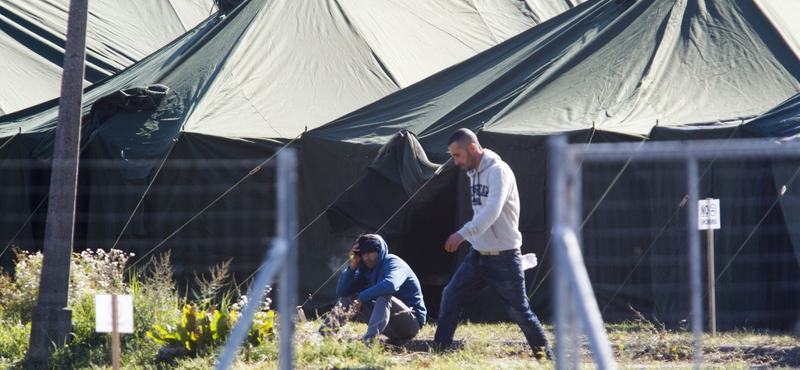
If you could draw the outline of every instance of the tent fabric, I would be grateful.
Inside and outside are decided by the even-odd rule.
[[[646,135],[657,121],[664,127],[719,120],[751,117],[773,106],[798,90],[797,78],[800,73],[791,40],[784,39],[781,35],[800,35],[800,27],[796,22],[772,23],[759,8],[756,1],[688,1],[637,1],[620,17],[605,26],[599,19],[597,33],[588,37],[581,48],[565,48],[566,55],[555,62],[557,75],[540,79],[527,86],[494,120],[487,123],[493,129],[508,132],[527,131],[525,123],[534,117],[541,126],[552,122],[554,133],[565,128],[557,123],[568,123],[576,129],[595,126],[599,129],[629,134]],[[568,91],[571,101],[564,104],[561,97]],[[575,86],[581,86],[577,90],[567,90]],[[604,78],[592,78],[594,73]]]
[[[409,233],[414,211],[431,202],[454,178],[456,171],[450,170],[442,175],[440,166],[430,162],[426,157],[423,149],[413,134],[407,131],[401,131],[381,149],[368,169],[368,173],[351,186],[347,191],[334,201],[328,209],[328,217],[334,233],[343,233],[354,224],[366,230],[372,230],[388,237],[396,237]],[[364,208],[364,194],[368,194],[372,199],[379,200]],[[400,211],[384,225],[385,213]],[[346,220],[338,220],[340,216]]]
[[[332,1],[252,0],[213,16],[144,59],[86,88],[83,100],[83,123],[76,248],[107,248],[115,246],[143,258],[172,249],[178,275],[191,278],[193,272],[234,257],[237,279],[243,281],[261,258],[274,222],[263,209],[271,204],[270,171],[259,171],[248,177],[254,167],[305,131],[384,96],[484,50],[575,4],[575,0],[429,1]],[[19,219],[0,230],[3,239],[32,250],[41,248],[53,137],[57,120],[58,100],[52,100],[0,117],[0,152],[8,161],[9,194],[22,196],[18,199],[3,199],[4,211]],[[313,291],[328,269],[304,264],[303,290]],[[122,109],[126,102],[145,102],[153,98],[152,110]],[[231,192],[199,215],[201,210],[235,184]]]
[[[568,134],[572,143],[656,140],[674,138],[745,136],[742,128],[738,126],[800,91],[800,60],[796,51],[800,25],[792,21],[798,15],[775,1],[753,0],[650,0],[626,1],[598,0],[578,6],[465,61],[303,135],[304,194],[312,194],[300,206],[305,222],[311,222],[317,211],[338,199],[347,199],[348,204],[367,204],[380,191],[349,187],[375,175],[369,168],[379,149],[403,129],[415,134],[428,161],[442,165],[447,159],[446,141],[453,130],[463,127],[476,131],[484,146],[498,152],[518,175],[522,209],[523,250],[538,253],[543,269],[550,265],[545,199],[546,138],[554,134]],[[638,284],[619,293],[674,325],[686,317],[688,308],[666,289],[681,285],[682,276],[666,276],[666,286],[652,287],[661,283],[666,262],[652,256],[653,262],[638,274]],[[598,296],[607,300],[614,296],[620,274],[635,267],[634,248],[651,243],[656,235],[639,232],[627,252],[616,249],[622,239],[602,233],[584,236],[591,254],[598,261],[611,255],[626,256],[621,269],[606,273],[600,265],[590,266]],[[607,196],[625,200],[627,195],[648,202],[679,195],[673,188],[661,188],[633,171],[610,165],[597,171],[595,183],[584,184],[584,195],[596,200],[621,171],[620,183]],[[659,203],[658,215],[620,216],[611,205],[598,208],[591,224],[603,230],[622,218],[644,228],[660,222],[666,207]],[[762,162],[745,164],[759,180],[754,186],[725,189],[729,194],[754,196],[766,205],[770,200],[771,175]],[[439,217],[457,217],[459,226],[472,217],[466,205],[466,179],[460,175],[457,187],[461,206]],[[316,231],[303,237],[312,245],[337,243],[344,246],[352,235],[323,237]],[[387,207],[369,216],[379,219],[369,224],[355,222],[354,229],[383,223],[395,212]],[[733,211],[742,214],[741,225],[761,217],[761,205]],[[610,317],[629,318],[631,314],[624,300],[612,302]],[[535,295],[531,301],[537,312],[549,313],[549,300]],[[723,174],[737,170],[736,165],[718,165],[720,173],[709,183],[724,184]],[[356,210],[336,201],[334,212],[339,215],[356,214]],[[765,296],[758,296],[743,312],[764,308]],[[729,290],[725,308],[737,313],[733,290]],[[723,325],[742,325],[742,315],[725,317]],[[408,199],[408,193],[396,187],[392,202]],[[732,245],[746,237],[732,232],[726,235]],[[759,274],[752,271],[725,288]],[[403,218],[419,216],[419,207]],[[672,247],[667,254],[686,256]],[[324,183],[315,182],[316,177],[330,179]],[[528,275],[535,285],[542,280]],[[441,248],[433,242],[424,248]],[[634,193],[622,189],[643,189]]]
[[[207,38],[184,36],[171,47],[160,50],[149,58],[154,61],[140,63],[104,82],[103,95],[115,90],[156,83],[168,85],[185,101],[192,106],[184,120],[184,131],[233,138],[291,138],[411,84],[431,74],[467,58],[536,24],[539,18],[532,10],[534,5],[524,6],[513,0],[470,4],[455,0],[433,2],[420,0],[397,3],[392,1],[274,1],[254,0],[222,19],[208,20],[189,34],[209,33]],[[539,0],[535,3],[551,3],[550,9],[568,9],[568,2]]]
[[[1,0],[0,5],[0,43],[4,52],[0,56],[0,63],[4,68],[0,81],[0,115],[10,113],[54,98],[59,95],[69,7],[69,0]],[[98,0],[90,2],[87,23],[85,85],[95,83],[120,71],[155,51],[189,30],[208,17],[214,11],[214,2],[209,0],[158,0],[145,3]]]
[[[383,103],[371,105],[334,121],[316,132],[334,139],[370,136],[371,140],[385,139],[403,127],[417,134],[424,145],[429,131],[435,134],[464,122],[474,128],[483,126],[485,131],[529,135],[545,135],[591,129],[644,137],[658,124],[665,127],[713,121],[751,118],[779,103],[800,89],[798,59],[781,34],[800,35],[800,27],[795,22],[778,32],[752,0],[708,2],[710,9],[695,1],[596,1],[584,4],[463,63],[402,91]]]
[[[654,126],[672,127],[690,123],[748,118],[771,107],[800,89],[798,61],[785,40],[777,36],[775,28],[752,1],[712,1],[714,12],[696,2],[652,1],[625,2],[613,1],[597,1],[584,4],[456,66],[308,133],[303,138],[313,142],[308,151],[330,142],[336,146],[367,144],[373,148],[385,143],[401,128],[416,134],[433,162],[445,163],[447,134],[458,127],[481,129],[486,137],[501,136],[522,138],[590,130],[613,132],[634,136],[646,136]],[[343,156],[332,153],[317,159],[319,165],[307,161],[313,172],[342,167]],[[749,43],[732,48],[727,41],[732,35]],[[543,161],[542,145],[531,144],[532,138],[527,140],[530,151],[540,151],[539,161]],[[783,34],[799,34],[800,28],[793,24]],[[752,58],[763,60],[736,64],[731,60],[748,60]],[[746,94],[727,95],[732,90],[753,92]],[[544,223],[542,218],[533,228],[543,230]],[[341,186],[348,186],[356,180],[348,177]],[[364,170],[364,161],[351,166]],[[662,100],[663,109],[656,104],[655,96]],[[692,65],[691,71],[675,67]],[[541,180],[533,189],[544,189]],[[319,201],[328,204],[333,200],[328,197]],[[543,192],[540,199],[534,204],[543,205]],[[520,164],[529,163],[520,157]],[[772,53],[760,53],[769,48]]]
[[[743,130],[750,132],[753,136],[762,137],[789,138],[797,136],[800,131],[800,93],[798,93],[764,113],[749,121],[743,126]]]
[[[358,108],[477,53],[536,24],[536,18],[529,10],[510,7],[505,0],[481,7],[460,1],[419,1],[398,2],[388,1],[274,1],[248,7],[255,10],[264,7],[237,39],[239,44],[226,59],[219,76],[186,124],[186,130],[216,136],[257,138],[270,137],[294,138],[307,128],[312,129],[345,113]],[[236,119],[236,126],[218,124]]]
[[[782,140],[796,140],[800,129],[800,92],[775,107],[742,125],[742,130],[755,137],[778,138]],[[779,159],[771,162],[775,180],[776,192],[782,194],[780,198],[781,209],[794,245],[800,242],[800,207],[800,197],[796,196],[797,192],[790,190],[797,179],[800,167],[800,161],[792,159]],[[795,249],[797,261],[800,261],[800,249]]]

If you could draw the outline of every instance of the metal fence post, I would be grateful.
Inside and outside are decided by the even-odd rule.
[[[569,151],[566,136],[549,138],[548,164],[551,222],[556,258],[555,310],[556,319],[557,357],[556,365],[558,369],[579,368],[582,357],[582,345],[580,335],[585,328],[590,346],[599,368],[612,370],[617,368],[606,333],[599,308],[583,260],[580,244],[580,231],[582,188],[580,165],[573,151]]]
[[[272,246],[256,276],[249,292],[249,301],[242,316],[230,335],[217,365],[217,369],[226,369],[232,364],[239,347],[249,331],[253,318],[266,294],[266,287],[273,282],[279,272],[281,277],[281,287],[278,292],[279,296],[280,322],[279,333],[280,337],[279,362],[280,369],[288,370],[293,368],[293,347],[294,319],[296,315],[295,306],[297,299],[297,250],[294,238],[297,231],[297,163],[296,152],[291,149],[283,149],[277,156],[276,176],[277,186],[276,236],[272,239]]]
[[[556,369],[561,370],[566,369],[567,355],[567,350],[571,345],[568,338],[568,324],[571,319],[567,311],[571,306],[571,296],[566,274],[562,267],[565,263],[565,256],[562,239],[553,234],[555,241],[555,260],[553,268],[555,269],[554,298],[556,346],[555,350],[556,360]],[[550,193],[548,206],[550,214],[550,222],[551,232],[555,234],[556,230],[562,227],[566,207],[565,202],[567,198],[566,189],[566,175],[563,169],[565,152],[568,139],[564,136],[555,136],[548,139],[548,167],[550,175],[548,179],[548,189]]]
[[[284,240],[288,247],[285,264],[281,274],[281,286],[279,292],[280,318],[280,356],[279,365],[282,370],[290,370],[293,366],[293,344],[294,324],[296,315],[297,293],[297,262],[298,256],[295,235],[298,229],[297,218],[297,163],[296,154],[293,149],[286,149],[277,154],[278,190],[278,214],[277,225],[278,237]]]
[[[697,207],[699,198],[698,193],[698,173],[697,159],[694,157],[689,157],[686,161],[686,172],[688,197],[687,218],[687,235],[689,247],[689,255],[691,299],[691,306],[692,316],[691,320],[694,337],[694,352],[695,368],[699,369],[702,362],[702,307],[701,302],[702,298],[701,265],[700,235],[697,229],[698,221]]]

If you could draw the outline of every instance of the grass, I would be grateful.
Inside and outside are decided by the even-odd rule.
[[[242,309],[241,287],[231,285],[222,266],[198,281],[200,290],[195,301],[177,296],[167,255],[156,258],[136,272],[126,272],[123,268],[128,257],[117,251],[74,254],[71,281],[70,305],[73,309],[73,329],[69,344],[55,351],[47,363],[25,357],[30,333],[30,312],[35,302],[41,255],[17,252],[16,276],[0,275],[0,369],[111,369],[110,334],[94,332],[93,294],[120,293],[134,295],[136,333],[122,335],[121,361],[124,369],[212,369],[221,347],[213,342],[193,355],[165,361],[156,360],[156,355],[163,346],[146,335],[156,327],[179,327],[183,304],[193,304],[204,310],[214,307],[229,309],[234,313]],[[321,370],[348,369],[442,369],[554,369],[554,363],[547,361],[539,362],[532,356],[520,329],[513,323],[465,323],[459,326],[455,337],[462,342],[462,349],[443,353],[428,352],[424,344],[434,338],[435,324],[425,325],[415,341],[401,348],[382,343],[364,344],[358,340],[366,330],[364,323],[350,323],[332,337],[321,337],[317,332],[321,320],[297,323],[294,340],[295,368]],[[670,330],[639,315],[636,321],[605,325],[619,367],[623,369],[687,369],[693,367],[692,333],[685,330]],[[786,369],[800,367],[800,348],[798,338],[789,334],[743,329],[718,333],[715,337],[705,334],[703,340],[703,368],[726,369],[746,369],[759,368]],[[267,337],[263,340],[251,341],[242,348],[232,369],[277,369],[280,338]],[[584,343],[582,352],[584,367],[593,367],[591,354]],[[544,327],[553,344],[553,326]],[[261,303],[268,311],[270,301]]]

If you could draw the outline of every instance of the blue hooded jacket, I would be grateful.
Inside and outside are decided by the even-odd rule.
[[[421,325],[425,324],[427,311],[424,303],[420,284],[418,279],[412,270],[402,259],[395,255],[389,254],[386,242],[379,235],[375,235],[380,243],[378,263],[374,269],[370,270],[362,260],[356,270],[352,272],[348,266],[341,275],[337,285],[337,296],[345,297],[355,293],[359,293],[359,299],[363,302],[371,301],[382,295],[391,295],[397,298],[414,311],[417,319]]]

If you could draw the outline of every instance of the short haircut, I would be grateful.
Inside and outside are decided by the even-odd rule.
[[[452,145],[453,143],[457,143],[460,147],[464,147],[470,143],[474,143],[478,149],[482,149],[478,140],[477,136],[471,131],[465,128],[461,128],[452,133],[448,141],[448,146]]]

